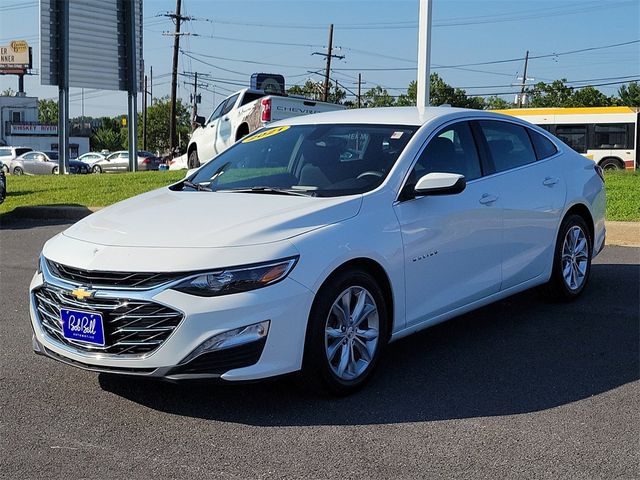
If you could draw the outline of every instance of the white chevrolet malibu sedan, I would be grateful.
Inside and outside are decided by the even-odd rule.
[[[371,376],[387,343],[536,285],[555,298],[570,300],[580,295],[588,281],[592,259],[605,245],[605,189],[600,169],[547,132],[524,121],[487,112],[438,107],[421,110],[409,107],[340,111],[290,119],[253,133],[176,184],[123,201],[89,216],[46,242],[29,290],[34,351],[64,363],[89,370],[170,380],[218,378],[231,382],[253,380],[300,371],[316,388],[342,395],[361,387]]]

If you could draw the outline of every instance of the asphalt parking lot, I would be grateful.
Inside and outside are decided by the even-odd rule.
[[[94,374],[69,367],[32,354],[27,291],[42,243],[67,225],[26,221],[3,224],[0,233],[0,478],[8,478],[386,478],[515,478],[628,479],[640,477],[640,388],[639,342],[640,248],[608,247],[594,263],[590,285],[581,300],[571,304],[555,304],[542,301],[536,292],[528,292],[471,313],[391,345],[374,380],[362,392],[344,399],[319,398],[301,389],[290,379],[238,386],[165,384]]]

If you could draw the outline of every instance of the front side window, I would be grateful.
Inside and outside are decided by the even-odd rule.
[[[486,140],[491,158],[496,172],[500,172],[515,168],[535,162],[537,159],[525,127],[507,122],[489,120],[477,122]]]
[[[579,153],[586,153],[587,149],[587,129],[586,125],[558,125],[556,128],[556,136],[571,148]]]
[[[467,181],[478,178],[482,175],[479,157],[471,131],[467,122],[462,122],[446,127],[437,133],[435,137],[431,139],[420,155],[411,176],[416,181],[426,174],[435,172],[442,173],[455,173],[464,175]]]
[[[201,188],[214,191],[276,190],[313,196],[337,196],[364,193],[380,185],[418,127],[378,125],[339,125],[305,125],[276,127],[259,130],[220,154],[201,168],[189,181]]]
[[[35,159],[37,154],[35,153],[28,153],[21,157],[25,160],[29,160],[30,161]]]

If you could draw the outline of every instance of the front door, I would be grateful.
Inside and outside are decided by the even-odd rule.
[[[231,113],[238,99],[239,94],[236,94],[228,99],[225,105],[218,123],[218,130],[216,138],[216,154],[220,153],[228,148],[235,139],[233,138],[233,122]]]
[[[402,234],[405,262],[407,327],[418,324],[497,292],[501,282],[501,256],[502,210],[495,183],[490,177],[483,179],[481,166],[471,130],[467,122],[458,122],[441,129],[430,141],[419,157],[406,184],[410,185],[427,173],[438,172],[459,173],[465,175],[467,186],[460,194],[420,197],[398,202],[395,207]]]

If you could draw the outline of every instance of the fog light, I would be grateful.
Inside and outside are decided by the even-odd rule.
[[[230,348],[260,340],[267,336],[270,324],[269,319],[262,322],[223,332],[207,339],[192,352],[180,363],[183,364],[188,362],[203,353]]]

